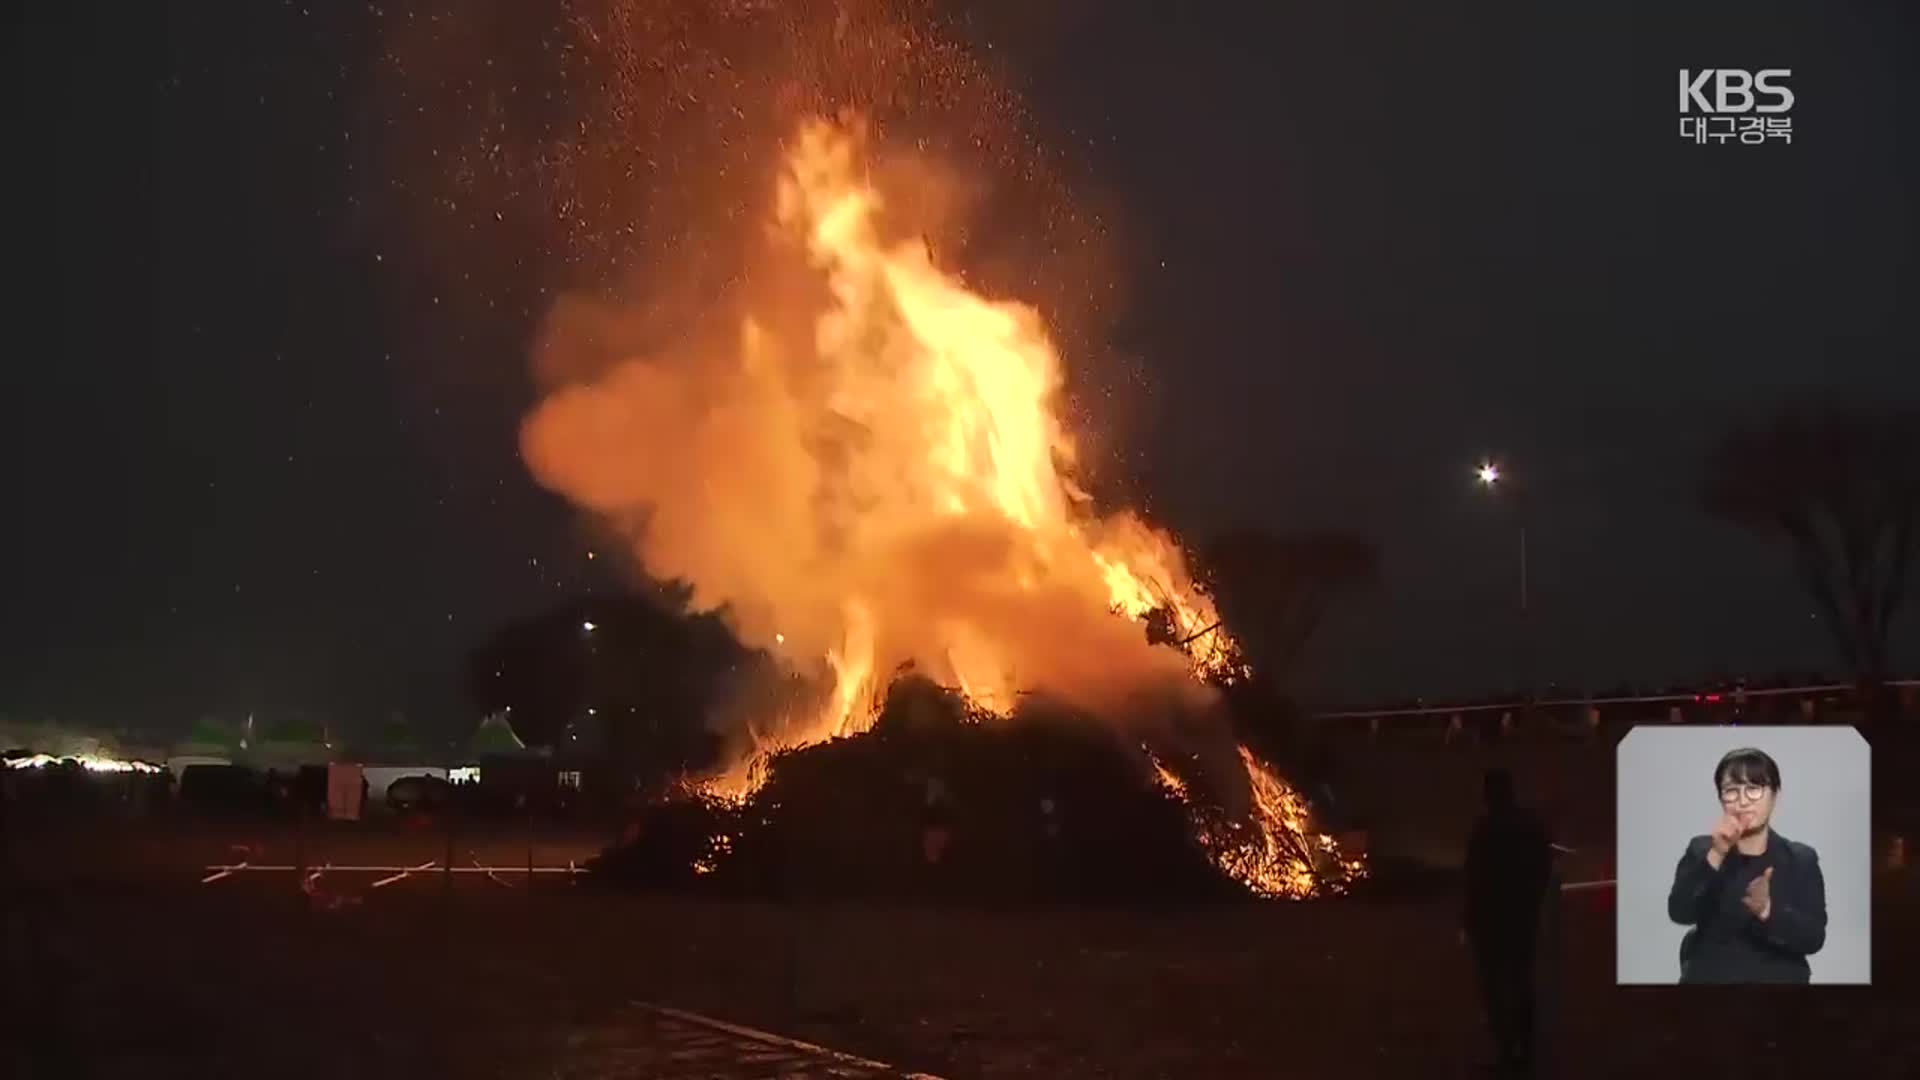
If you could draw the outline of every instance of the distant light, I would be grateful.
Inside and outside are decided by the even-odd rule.
[[[592,707],[588,707],[587,711],[589,715],[596,715],[596,709]]]
[[[10,767],[18,769],[37,768],[72,761],[92,772],[123,773],[127,772],[156,773],[163,771],[161,767],[144,762],[123,760],[87,754],[59,756],[37,753],[26,757],[9,759],[5,763]]]
[[[586,556],[590,561],[596,558],[596,553],[592,550],[587,551]]]
[[[1484,485],[1491,486],[1500,481],[1501,475],[1498,465],[1487,462],[1480,465],[1476,470],[1477,479]]]
[[[783,633],[775,633],[775,639],[777,644],[784,644],[785,638]]]
[[[582,630],[589,633],[594,632],[597,628],[596,624],[590,621],[586,621],[582,623]]]

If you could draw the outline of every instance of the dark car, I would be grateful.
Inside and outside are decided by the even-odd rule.
[[[386,788],[386,800],[389,807],[398,813],[406,813],[436,809],[446,804],[450,794],[450,785],[441,778],[425,775],[417,775],[398,778]]]
[[[179,794],[182,801],[198,811],[221,816],[233,816],[258,813],[266,806],[267,792],[265,780],[261,775],[243,766],[210,764],[196,764],[185,767],[181,775]]]

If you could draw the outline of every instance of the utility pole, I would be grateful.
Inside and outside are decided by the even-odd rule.
[[[1518,533],[1519,604],[1515,644],[1516,688],[1521,698],[1522,720],[1530,719],[1535,694],[1533,684],[1533,632],[1530,601],[1527,492],[1525,488],[1506,476],[1499,465],[1488,460],[1475,469],[1476,478],[1482,488],[1504,498],[1512,507],[1516,518]]]
[[[450,911],[452,896],[452,865],[454,858],[453,794],[451,780],[457,752],[457,743],[449,741],[446,797],[441,809],[444,836],[443,901]]]
[[[1530,719],[1536,694],[1533,682],[1533,628],[1531,618],[1528,575],[1528,540],[1524,501],[1515,498],[1516,510],[1520,517],[1519,528],[1519,629],[1518,658],[1520,690],[1522,694],[1523,719]]]

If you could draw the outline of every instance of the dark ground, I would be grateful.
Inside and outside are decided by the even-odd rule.
[[[287,875],[251,875],[200,886],[201,869],[244,832],[285,845],[291,831],[140,822],[20,836],[5,923],[6,1039],[16,1074],[32,1077],[565,1077],[662,1075],[635,1055],[660,1036],[633,1001],[663,1003],[950,1077],[1438,1077],[1468,1075],[1483,1049],[1466,957],[1454,938],[1450,897],[1259,905],[1200,911],[964,910],[846,905],[795,911],[772,904],[619,896],[544,878],[532,895],[469,874],[448,894],[434,876],[368,892],[366,876],[332,885],[363,900],[337,912],[308,911]],[[1910,873],[1882,880],[1875,913],[1876,988],[1704,994],[1612,987],[1612,914],[1605,891],[1569,894],[1563,907],[1564,972],[1557,1076],[1908,1077],[1920,1074],[1920,985],[1894,958],[1920,956],[1920,890]],[[442,840],[391,827],[351,849],[415,862],[440,856]],[[538,862],[563,862],[594,839],[548,832]],[[503,861],[526,841],[510,832],[461,844]],[[309,852],[348,851],[338,829],[308,834]]]

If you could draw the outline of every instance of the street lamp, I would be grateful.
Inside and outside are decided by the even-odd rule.
[[[1487,459],[1475,468],[1476,480],[1482,488],[1499,495],[1505,495],[1515,507],[1518,528],[1520,641],[1519,656],[1521,691],[1531,700],[1529,657],[1530,646],[1528,562],[1527,526],[1524,502],[1520,489],[1507,479],[1499,464]]]
[[[1518,493],[1511,483],[1504,483],[1504,473],[1497,463],[1487,461],[1480,464],[1475,471],[1478,482],[1485,489],[1496,492],[1511,491],[1515,492],[1512,498],[1517,507],[1519,503]],[[1519,532],[1519,598],[1523,619],[1528,611],[1528,583],[1526,522],[1524,514],[1520,514],[1518,522]]]

